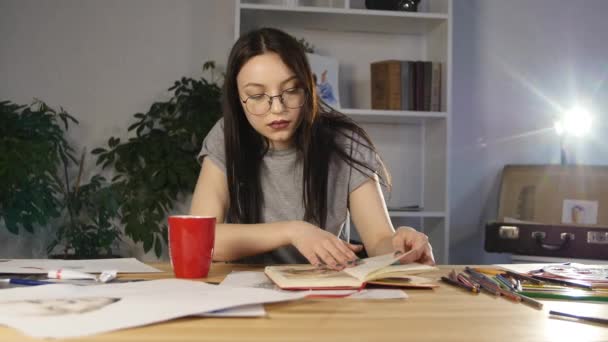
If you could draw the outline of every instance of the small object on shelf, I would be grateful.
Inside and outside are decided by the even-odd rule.
[[[365,5],[367,9],[384,10],[393,10],[413,12],[417,12],[420,0],[366,0]]]
[[[339,69],[339,62],[334,58],[326,56],[322,56],[317,54],[307,53],[308,60],[310,64],[311,70],[313,73],[313,77],[319,97],[328,105],[336,109],[340,109],[340,103],[338,87],[339,81],[339,77],[338,73]]]

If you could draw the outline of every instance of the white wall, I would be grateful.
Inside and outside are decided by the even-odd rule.
[[[27,0],[0,0],[0,30],[2,37],[0,56],[0,99],[26,104],[36,97],[55,107],[62,106],[80,121],[80,126],[72,130],[72,138],[81,146],[87,146],[89,151],[103,144],[111,136],[126,137],[126,130],[134,113],[146,111],[153,102],[168,98],[169,94],[166,90],[177,79],[183,76],[200,77],[202,62],[213,59],[223,67],[234,38],[234,1],[160,0],[57,0],[49,1]],[[41,234],[32,236],[24,232],[15,237],[0,226],[0,257],[39,257],[44,255],[48,236]],[[126,243],[126,254],[142,257],[141,248]]]
[[[557,0],[455,0],[452,144],[451,201],[451,263],[475,263],[504,261],[505,255],[483,253],[483,223],[496,217],[500,171],[505,164],[528,164],[559,163],[559,141],[551,128],[561,108],[567,108],[578,101],[586,102],[595,111],[597,124],[592,136],[577,147],[576,156],[579,162],[587,164],[608,164],[608,148],[606,135],[607,107],[608,46],[605,41],[605,34],[608,30],[608,1],[598,0],[577,1]]]

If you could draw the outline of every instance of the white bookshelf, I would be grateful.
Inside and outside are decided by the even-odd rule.
[[[426,233],[430,237],[438,263],[447,263],[449,252],[449,208],[448,187],[451,86],[451,26],[452,0],[422,0],[418,12],[381,11],[365,9],[365,0],[235,0],[235,38],[241,34],[257,27],[276,27],[284,30],[298,38],[304,38],[315,47],[315,53],[336,58],[339,62],[339,94],[341,105],[340,111],[351,117],[365,128],[379,150],[393,176],[393,191],[387,198],[388,207],[399,207],[417,205],[422,207],[421,211],[388,210],[395,226],[409,225]],[[381,110],[371,110],[370,67],[371,62],[388,59],[409,60],[428,60],[442,63],[442,106],[439,112]]]

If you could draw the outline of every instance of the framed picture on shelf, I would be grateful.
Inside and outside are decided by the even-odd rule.
[[[330,57],[307,53],[307,55],[311,68],[319,97],[327,104],[335,109],[339,109],[340,105],[338,85],[338,76],[339,64],[337,60]]]

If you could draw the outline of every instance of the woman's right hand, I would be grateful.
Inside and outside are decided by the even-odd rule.
[[[362,250],[364,246],[351,244],[341,240],[336,236],[309,223],[302,221],[293,221],[288,232],[288,238],[292,245],[297,248],[302,255],[307,258],[310,263],[317,266],[325,265],[333,269],[342,269],[349,266],[354,266],[355,262],[358,258],[354,253]]]

